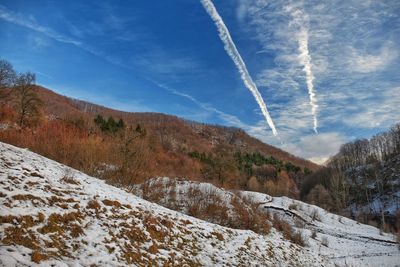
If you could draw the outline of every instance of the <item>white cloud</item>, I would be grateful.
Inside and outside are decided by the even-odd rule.
[[[310,135],[303,136],[296,142],[286,144],[282,147],[286,150],[303,157],[313,161],[317,163],[322,163],[331,156],[337,153],[340,147],[346,140],[346,138],[340,134],[336,132],[330,132],[328,133],[321,133],[317,135],[314,134]]]
[[[356,126],[360,128],[374,128],[379,127],[383,128],[388,127],[395,122],[400,122],[400,114],[399,110],[400,104],[400,87],[393,87],[389,89],[384,91],[378,98],[373,96],[369,99],[367,99],[362,103],[361,107],[352,112],[352,114],[343,118],[343,122],[349,126]]]
[[[397,28],[393,25],[400,23],[398,12],[400,5],[399,1],[371,1],[367,4],[360,0],[351,0],[343,2],[310,0],[299,1],[240,0],[236,14],[243,33],[258,41],[261,46],[259,53],[274,55],[273,66],[258,71],[256,81],[261,90],[268,89],[270,101],[281,105],[268,105],[274,110],[273,114],[283,141],[292,145],[285,147],[291,152],[309,158],[324,158],[330,153],[314,156],[298,148],[297,143],[302,148],[300,136],[308,136],[309,118],[312,114],[303,104],[308,102],[304,95],[304,64],[299,62],[297,33],[303,24],[307,28],[309,53],[312,57],[310,65],[314,79],[314,85],[318,90],[318,102],[319,108],[318,119],[321,132],[342,131],[339,140],[345,142],[352,136],[366,137],[367,129],[387,127],[400,120],[398,111],[400,95],[398,73],[400,66],[399,56],[400,42]],[[307,20],[300,23],[294,23],[291,14],[292,10],[301,10],[308,15]],[[264,140],[270,141],[267,136]]]
[[[369,73],[378,71],[382,70],[397,58],[398,54],[397,50],[392,48],[391,49],[389,45],[385,45],[379,52],[378,54],[372,54],[364,53],[354,48],[353,47],[349,49],[350,51],[347,61],[348,61],[348,67],[349,71],[354,71],[362,73]]]

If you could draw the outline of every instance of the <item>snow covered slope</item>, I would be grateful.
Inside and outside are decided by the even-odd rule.
[[[279,213],[284,219],[292,223],[292,225],[308,237],[308,245],[314,250],[324,257],[328,257],[329,261],[341,266],[400,266],[400,254],[399,245],[395,241],[395,237],[390,234],[380,232],[380,230],[372,226],[359,223],[353,220],[337,215],[328,212],[324,209],[285,197],[270,197],[263,194],[252,192],[242,192],[260,204],[259,208],[265,212]]]
[[[218,188],[210,184],[165,178],[155,178],[147,182],[145,187],[149,191],[148,195],[162,205],[173,208],[185,213],[189,213],[191,202],[186,199],[191,194],[198,199],[205,199],[201,202],[206,205],[207,201],[219,199],[220,205],[226,206],[230,217],[235,217],[235,211],[231,204],[233,198],[239,194],[244,201],[243,205],[254,205],[258,207],[258,212],[264,212],[270,214],[270,218],[276,215],[291,224],[296,231],[300,231],[306,242],[307,248],[333,264],[340,266],[400,266],[400,251],[393,235],[380,232],[377,228],[359,223],[350,219],[330,213],[319,207],[285,197],[272,197],[262,193],[238,191],[233,192]],[[134,190],[137,195],[142,196],[144,186],[140,185]],[[218,222],[218,218],[212,217],[206,219],[213,222]],[[204,196],[198,196],[200,191]],[[163,195],[159,191],[164,191]]]
[[[124,266],[128,265],[139,266],[236,266],[332,266],[315,248],[303,248],[283,239],[281,235],[273,231],[265,236],[256,234],[251,231],[235,230],[199,220],[146,201],[122,190],[106,184],[102,181],[26,150],[0,142],[0,266]]]

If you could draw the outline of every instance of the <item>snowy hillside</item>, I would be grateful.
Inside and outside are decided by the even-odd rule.
[[[0,143],[0,219],[0,266],[34,266],[38,263],[43,266],[123,266],[128,264],[140,266],[158,265],[173,266],[188,264],[190,266],[224,266],[228,265],[267,266],[329,266],[324,257],[320,257],[317,250],[300,247],[285,240],[275,230],[265,237],[250,231],[229,229],[193,218],[148,202],[122,190],[26,150]]]
[[[238,191],[234,192],[224,190],[207,183],[201,183],[165,178],[154,178],[146,184],[147,190],[156,194],[155,200],[162,205],[190,214],[190,208],[191,202],[186,200],[187,196],[196,192],[195,196],[199,199],[204,199],[203,204],[218,196],[219,201],[228,208],[229,217],[236,217],[232,201],[235,196],[240,195],[240,199],[245,200],[241,205],[254,205],[258,207],[258,212],[268,213],[271,217],[275,215],[290,223],[296,231],[300,231],[306,242],[306,248],[314,252],[331,263],[341,266],[400,266],[400,252],[392,234],[381,233],[379,229],[371,226],[362,224],[344,217],[329,213],[319,207],[285,197],[272,197],[262,193]],[[136,187],[135,193],[143,197],[143,185]],[[217,223],[215,217],[206,219]],[[198,196],[198,192],[202,192],[204,196]],[[165,191],[162,195],[160,190]]]
[[[286,197],[282,197],[266,198],[265,195],[252,192],[243,192],[261,204],[260,209],[266,212],[271,212],[278,213],[285,219],[291,222],[304,236],[308,236],[309,246],[331,261],[340,266],[400,266],[400,252],[393,235],[380,232],[380,230],[372,226],[359,223],[344,217],[329,213],[323,209],[316,206],[293,200]]]

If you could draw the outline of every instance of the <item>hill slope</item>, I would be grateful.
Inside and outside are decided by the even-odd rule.
[[[1,223],[0,228],[0,266],[35,266],[34,262],[55,266],[73,265],[78,266],[118,266],[127,264],[176,266],[185,264],[206,266],[239,265],[294,265],[298,266],[325,265],[324,260],[317,252],[300,247],[285,240],[278,234],[273,232],[267,236],[258,235],[251,231],[233,230],[199,220],[161,207],[134,196],[122,190],[106,184],[102,181],[91,177],[26,150],[0,143],[0,197],[2,204],[0,208]]]
[[[185,177],[192,180],[212,182],[226,188],[257,191],[275,195],[285,195],[298,198],[299,185],[305,176],[313,170],[317,170],[319,166],[255,139],[238,128],[203,124],[164,114],[150,113],[133,113],[118,111],[62,96],[42,87],[35,86],[31,88],[42,99],[41,111],[27,117],[21,129],[21,124],[18,101],[17,89],[11,89],[11,97],[0,108],[0,141],[29,149],[47,157],[94,176],[103,178],[118,185],[131,186],[148,178],[160,176],[177,177]],[[103,166],[112,166],[105,170]]]
[[[300,228],[306,236],[313,230],[318,232],[316,238],[309,241],[309,247],[300,247],[288,241],[279,233],[273,229],[268,235],[258,235],[251,231],[237,230],[227,228],[200,220],[146,201],[122,190],[106,184],[102,181],[26,150],[0,143],[0,220],[0,266],[19,266],[24,265],[35,266],[35,262],[47,266],[64,266],[68,265],[81,266],[117,266],[129,264],[138,265],[157,265],[174,266],[188,264],[192,266],[260,265],[265,266],[330,266],[334,264],[360,266],[394,266],[399,263],[400,253],[391,235],[380,235],[377,228],[358,224],[354,221],[330,214],[320,208],[286,198],[272,198],[261,193],[240,192],[259,204],[260,212],[267,210],[273,213],[278,213],[295,225],[295,218],[299,218],[306,223]],[[321,246],[324,235],[329,237],[329,247]],[[315,220],[314,210],[320,214],[319,220]],[[214,187],[208,184],[200,184],[201,188]],[[182,188],[187,187],[186,182],[181,184]],[[232,194],[224,190],[222,194]]]
[[[265,194],[247,191],[229,191],[219,188],[207,183],[200,183],[166,178],[154,178],[145,183],[147,192],[143,190],[144,185],[137,186],[134,192],[142,197],[144,192],[148,198],[156,201],[162,205],[187,214],[192,214],[192,202],[199,202],[204,206],[211,205],[210,201],[219,202],[221,206],[217,209],[222,210],[226,207],[228,218],[221,222],[232,220],[238,216],[233,200],[237,195],[244,201],[240,204],[244,206],[252,205],[256,206],[259,213],[268,213],[272,222],[276,216],[289,223],[294,228],[294,232],[300,232],[307,246],[313,251],[317,251],[319,255],[340,266],[384,266],[396,266],[400,261],[400,252],[393,235],[382,232],[373,226],[362,224],[350,219],[329,212],[319,207],[285,197],[272,197]],[[211,216],[205,213],[204,218],[209,221],[220,223],[219,216]]]
[[[74,99],[60,95],[48,89],[37,86],[37,90],[40,96],[44,101],[46,114],[58,117],[64,117],[69,115],[86,114],[93,116],[100,114],[104,116],[111,116],[123,119],[129,123],[134,124],[140,123],[146,128],[152,129],[155,132],[166,135],[167,142],[175,142],[184,143],[193,150],[208,151],[216,144],[224,144],[229,145],[234,149],[244,149],[249,152],[259,151],[268,155],[272,155],[277,158],[284,161],[289,161],[296,165],[314,170],[319,169],[318,165],[307,160],[294,156],[289,153],[260,141],[250,136],[240,129],[232,127],[226,127],[214,125],[207,125],[182,119],[175,116],[158,113],[125,112],[112,109],[80,100]]]

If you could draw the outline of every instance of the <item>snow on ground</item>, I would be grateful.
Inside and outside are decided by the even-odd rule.
[[[259,212],[265,212],[271,215],[276,214],[288,222],[297,230],[301,232],[308,245],[307,249],[312,251],[320,257],[328,259],[330,263],[340,266],[400,266],[400,255],[399,246],[395,241],[395,236],[382,232],[373,226],[361,224],[353,220],[329,212],[319,207],[285,197],[272,197],[268,195],[256,192],[240,191],[230,192],[207,183],[201,183],[160,177],[152,179],[146,183],[148,190],[164,191],[156,202],[186,213],[191,202],[185,200],[193,189],[203,192],[204,196],[217,195],[230,210],[230,214],[234,214],[231,203],[232,197],[239,195],[248,201],[242,204],[247,206],[249,202],[258,206]],[[143,185],[138,185],[135,189],[135,194],[143,196]],[[206,198],[204,202],[210,201]],[[199,199],[202,197],[195,196]]]
[[[383,233],[378,229],[372,226],[363,224],[347,218],[337,215],[328,212],[324,209],[285,197],[270,197],[263,194],[251,192],[244,192],[242,193],[252,198],[256,202],[262,203],[259,207],[262,211],[271,213],[278,212],[285,219],[290,222],[307,237],[310,248],[316,251],[321,255],[328,257],[330,261],[342,266],[400,266],[400,256],[399,245],[395,242],[395,238],[392,234]],[[311,236],[313,231],[316,235],[313,239]]]
[[[200,220],[146,201],[127,192],[107,184],[103,181],[89,176],[24,149],[0,143],[0,266],[147,266],[151,265],[160,266],[264,266],[330,266],[334,264],[313,247],[303,248],[283,239],[281,235],[274,231],[264,236],[250,231],[230,229]],[[388,246],[388,251],[392,254],[392,246]]]

